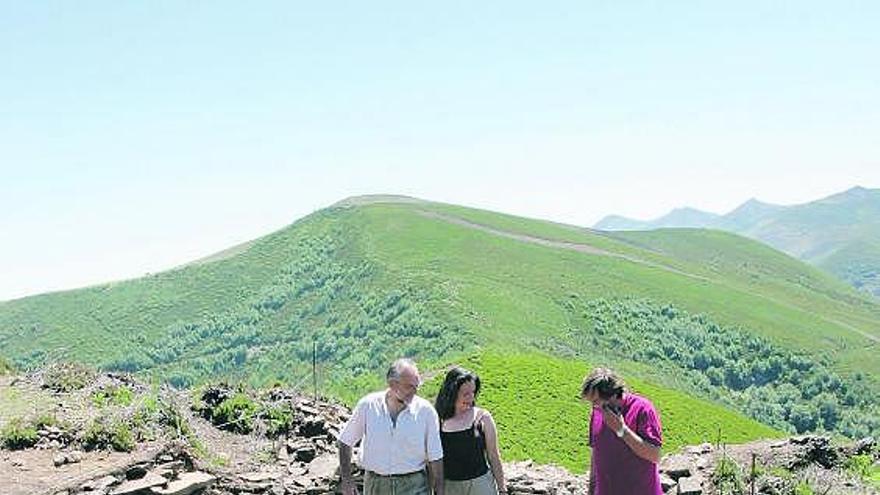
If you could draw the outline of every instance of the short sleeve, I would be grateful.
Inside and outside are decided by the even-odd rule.
[[[344,427],[339,436],[339,441],[353,448],[357,442],[361,440],[365,433],[366,429],[366,420],[368,404],[366,399],[361,399],[356,406],[351,417]]]
[[[639,413],[637,417],[637,426],[636,433],[645,441],[657,447],[662,447],[662,428],[659,416],[654,406],[650,403],[646,403],[643,408]]]
[[[443,451],[440,437],[439,422],[438,416],[434,408],[429,406],[424,409],[427,411],[426,418],[426,450],[427,460],[431,462],[439,460],[443,458]]]

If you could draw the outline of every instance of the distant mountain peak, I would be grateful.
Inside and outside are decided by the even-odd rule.
[[[871,189],[860,186],[857,185],[842,192],[834,194],[820,200],[818,202],[827,203],[856,202],[870,200],[876,200],[880,199],[880,189]]]

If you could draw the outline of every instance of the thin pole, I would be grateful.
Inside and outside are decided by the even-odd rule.
[[[317,342],[316,339],[313,343],[313,379],[314,395],[314,399],[317,403],[318,397],[317,372],[316,370],[317,364]]]
[[[751,458],[751,473],[750,494],[755,495],[756,461],[756,454],[752,451]]]

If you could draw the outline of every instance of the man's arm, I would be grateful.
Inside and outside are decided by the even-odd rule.
[[[623,440],[630,449],[638,456],[643,459],[656,464],[659,463],[661,455],[661,448],[650,443],[641,438],[638,434],[624,425],[624,433]]]
[[[439,458],[439,460],[428,462],[428,469],[431,487],[432,486],[434,495],[444,495],[445,491],[443,467],[443,460]]]
[[[357,490],[353,482],[351,469],[352,447],[340,441],[338,443],[340,467],[341,483],[340,487],[343,495],[357,495]]]
[[[366,431],[366,404],[362,398],[356,406],[351,417],[344,427],[339,436],[337,442],[339,450],[340,471],[341,483],[340,487],[343,495],[357,495],[357,491],[352,479],[351,466],[352,452],[353,448],[363,437]]]
[[[646,441],[634,431],[632,430],[624,423],[623,418],[619,413],[613,413],[610,411],[604,411],[603,418],[605,423],[612,431],[616,432],[623,428],[624,431],[622,439],[627,446],[639,457],[650,462],[657,464],[660,460],[660,447],[654,445]]]

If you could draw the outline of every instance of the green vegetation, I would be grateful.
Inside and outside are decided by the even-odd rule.
[[[11,363],[1,356],[0,357],[0,376],[2,376],[14,372],[14,369]]]
[[[612,363],[634,380],[651,377],[651,397],[685,393],[734,408],[783,430],[830,429],[852,435],[877,430],[877,411],[863,402],[880,392],[880,360],[876,360],[880,305],[821,273],[764,246],[731,234],[670,231],[651,237],[618,237],[563,225],[459,207],[422,202],[370,204],[321,210],[282,230],[197,263],[141,279],[0,303],[0,337],[4,354],[19,368],[73,358],[106,369],[135,372],[185,387],[222,379],[254,386],[278,382],[311,391],[313,352],[316,359],[319,393],[351,400],[382,383],[377,376],[396,356],[413,355],[427,372],[439,364],[486,351],[487,360],[505,370],[501,356],[531,356],[537,348],[587,362]],[[718,428],[711,422],[725,410],[719,407],[713,418],[693,417],[666,425],[672,446],[678,436],[714,441]],[[268,420],[267,432],[284,430],[285,411],[256,411],[256,417]],[[543,443],[529,440],[520,447],[507,445],[508,453],[539,459]],[[51,380],[53,390],[72,390],[82,382],[74,372]],[[249,408],[244,400],[226,405],[228,421]],[[740,435],[723,432],[739,439],[755,438],[746,426]],[[110,394],[94,400],[111,405],[116,399]],[[741,424],[741,416],[728,411],[732,424]],[[570,244],[539,244],[537,237]],[[678,410],[668,407],[664,418],[675,418]]]
[[[134,393],[129,387],[122,385],[124,386],[112,386],[94,393],[92,397],[92,402],[99,407],[104,407],[109,405],[122,406],[127,406],[131,404],[134,398]]]
[[[712,481],[714,485],[721,493],[733,495],[741,494],[745,493],[745,485],[742,470],[738,464],[728,456],[724,455],[718,461],[714,471],[711,476]]]
[[[127,421],[117,417],[101,416],[96,418],[88,425],[83,436],[83,443],[86,448],[91,449],[103,449],[110,448],[117,451],[129,452],[135,448],[135,433],[132,429],[132,425]]]
[[[868,294],[880,296],[880,190],[857,187],[830,197],[804,204],[791,206],[777,206],[751,200],[726,215],[718,217],[691,209],[690,218],[676,218],[675,212],[656,221],[640,222],[618,217],[609,217],[599,223],[597,228],[607,230],[630,229],[646,230],[670,227],[686,227],[697,226],[728,231],[756,239],[797,258],[820,268]],[[646,232],[614,232],[616,238],[642,238],[653,235]],[[695,216],[699,217],[697,223],[687,222]]]
[[[484,386],[477,403],[491,412],[498,426],[502,454],[505,460],[532,459],[539,463],[556,463],[576,472],[584,472],[589,463],[589,451],[586,440],[590,408],[578,398],[582,379],[593,366],[577,360],[556,358],[537,353],[517,354],[487,352],[463,360],[460,364],[480,374]],[[718,440],[719,432],[724,443],[740,443],[759,438],[778,437],[781,433],[722,407],[685,394],[636,379],[627,379],[628,385],[637,393],[650,399],[660,413],[664,436],[664,452],[672,452],[683,446]],[[431,401],[442,383],[443,374],[439,373],[422,388]]]
[[[36,444],[39,439],[36,426],[25,422],[22,418],[14,418],[7,422],[0,434],[0,444],[9,449],[21,449],[31,447]]]
[[[800,433],[820,429],[840,432],[851,437],[863,437],[880,432],[880,413],[874,400],[860,392],[866,385],[861,375],[843,379],[823,364],[801,353],[794,353],[734,327],[719,325],[704,315],[691,315],[672,305],[658,305],[646,300],[581,300],[572,294],[566,303],[572,315],[572,327],[564,338],[551,340],[546,346],[558,352],[562,349],[589,358],[595,355],[612,355],[662,369],[679,377],[679,382],[690,381],[690,388],[704,397],[712,397],[735,409],[782,430]]]

